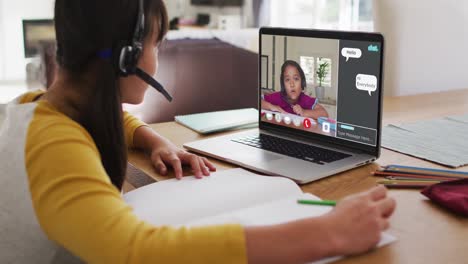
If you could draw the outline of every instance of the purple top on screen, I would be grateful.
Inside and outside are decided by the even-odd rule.
[[[286,100],[286,98],[281,95],[281,92],[276,92],[268,95],[264,95],[264,100],[274,105],[280,106],[282,109],[289,113],[294,114],[295,114],[293,110],[293,105],[290,105]],[[318,101],[316,98],[313,98],[307,95],[302,92],[299,97],[297,104],[298,104],[304,109],[314,109]]]

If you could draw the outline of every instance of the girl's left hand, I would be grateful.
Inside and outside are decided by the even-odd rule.
[[[304,109],[298,104],[297,104],[293,106],[293,111],[298,115],[302,116],[304,111]]]
[[[196,178],[201,178],[204,176],[210,176],[210,171],[212,172],[216,171],[215,166],[207,159],[188,152],[184,150],[179,148],[170,142],[169,141],[165,141],[152,149],[151,154],[151,160],[153,165],[156,169],[161,175],[166,175],[168,170],[167,167],[169,165],[174,169],[175,177],[180,180],[183,176],[182,165],[190,165]]]

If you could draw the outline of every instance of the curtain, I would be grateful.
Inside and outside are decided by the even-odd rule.
[[[254,20],[253,18],[254,27],[258,27],[271,25],[270,24],[270,0],[252,0],[253,2],[253,10]]]
[[[4,52],[4,41],[5,41],[3,29],[4,18],[3,11],[3,0],[0,0],[0,43],[0,80],[1,82],[4,78],[4,65],[5,61]]]
[[[273,26],[305,28],[339,29],[346,30],[372,30],[371,0],[291,0],[287,1],[281,0],[253,0],[254,18],[254,22],[255,26],[265,26],[263,25]]]

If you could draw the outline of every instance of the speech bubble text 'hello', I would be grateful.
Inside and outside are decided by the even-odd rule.
[[[349,59],[350,58],[357,58],[355,59],[361,58],[362,55],[362,51],[360,49],[354,48],[343,48],[341,53],[343,57],[346,57],[346,63]]]
[[[359,90],[368,91],[370,97],[371,96],[372,96],[371,92],[375,92],[377,89],[377,77],[372,75],[360,74],[359,73],[356,77],[356,88]]]

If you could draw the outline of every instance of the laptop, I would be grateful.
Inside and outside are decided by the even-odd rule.
[[[191,151],[209,156],[269,175],[288,177],[300,184],[306,183],[370,163],[379,157],[380,151],[382,104],[382,84],[384,41],[382,34],[373,33],[310,30],[278,28],[261,28],[259,32],[259,75],[258,102],[260,111],[258,116],[259,128],[187,143],[183,146]]]

